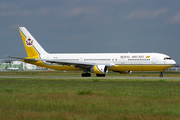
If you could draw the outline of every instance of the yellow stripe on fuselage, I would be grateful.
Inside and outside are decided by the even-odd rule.
[[[157,65],[153,64],[155,65],[117,65],[114,67],[108,68],[109,71],[161,71],[171,67],[175,65]],[[26,61],[25,59],[24,63],[25,62],[39,66],[48,68],[56,70],[71,70],[69,71],[78,70],[76,71],[81,70],[83,69],[78,68],[74,68],[74,66],[73,65],[69,66],[57,65],[50,65],[46,64],[41,61],[40,60],[36,62],[34,61]],[[103,74],[97,69],[99,68],[95,67],[94,68],[95,71],[99,71],[98,75],[99,74]]]
[[[77,70],[81,70],[83,69],[76,68],[75,69],[73,65],[69,66],[57,65],[50,65],[46,64],[41,61],[40,60],[36,62],[37,61],[33,61],[23,60],[23,62],[24,62],[36,65],[42,67],[44,67],[56,70],[68,70],[66,71],[70,70],[69,71]]]
[[[151,65],[117,65],[114,67],[109,68],[108,70],[113,71],[155,71],[164,70],[173,66],[175,65],[159,65],[153,64]]]

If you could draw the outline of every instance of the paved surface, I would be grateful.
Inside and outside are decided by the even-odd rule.
[[[55,76],[0,76],[0,78],[52,78],[67,79],[73,79],[88,78],[94,78],[109,79],[160,79],[175,80],[180,80],[180,77],[162,77],[164,78],[156,77],[69,77]]]

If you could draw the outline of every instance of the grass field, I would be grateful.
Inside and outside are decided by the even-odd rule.
[[[62,71],[49,71],[45,70],[47,71],[10,71],[0,72],[0,76],[8,76],[6,75],[11,76],[67,76],[80,77],[82,72],[83,71],[70,71],[66,72]],[[134,71],[130,74],[121,74],[114,72],[107,72],[109,73],[105,75],[108,77],[119,77],[117,76],[122,77],[120,76],[127,77],[125,76],[130,77],[144,77],[142,76],[149,77],[159,77],[160,72],[157,71],[153,72],[134,72]],[[163,73],[164,77],[180,77],[180,72],[174,71],[166,71]],[[93,73],[91,73],[93,78],[94,77],[97,76]]]
[[[128,119],[147,120],[151,119],[156,120],[169,120],[180,119],[180,80],[170,80],[158,79],[154,80],[138,79],[103,79],[99,78],[73,79],[64,78],[62,79],[40,78],[42,79],[34,78],[0,78],[0,119],[8,120],[17,119],[23,119],[27,120],[36,119],[43,119],[47,120],[51,119],[74,120],[88,120],[101,119],[105,120],[114,119],[121,119],[125,120]],[[10,75],[22,75],[22,74],[30,76],[31,75],[46,75],[53,76],[57,74],[58,72],[51,73],[47,72],[43,74],[43,72],[36,73],[34,72],[20,73],[9,72]],[[167,76],[174,76],[178,77],[180,73],[169,73],[168,71]],[[140,76],[147,73],[136,73],[132,76]],[[109,76],[117,76],[118,74],[113,73]],[[72,74],[64,73],[72,76],[76,73],[70,73]],[[160,73],[148,73],[153,75],[153,74],[157,75]],[[6,73],[0,75],[8,75],[7,71]]]

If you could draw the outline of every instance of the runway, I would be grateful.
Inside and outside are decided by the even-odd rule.
[[[180,77],[162,77],[164,78],[156,77],[70,77],[66,76],[68,77],[60,76],[0,76],[0,78],[49,78],[64,79],[91,79],[89,78],[96,79],[94,78],[99,79],[159,79],[174,80],[180,80]]]

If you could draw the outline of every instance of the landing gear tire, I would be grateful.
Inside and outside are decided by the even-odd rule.
[[[81,76],[84,77],[91,77],[91,74],[89,73],[82,73]]]
[[[163,72],[160,72],[162,73],[158,76],[162,78],[163,76]]]
[[[158,76],[162,78],[164,76],[161,74]]]
[[[97,77],[105,77],[105,74],[96,74]]]

